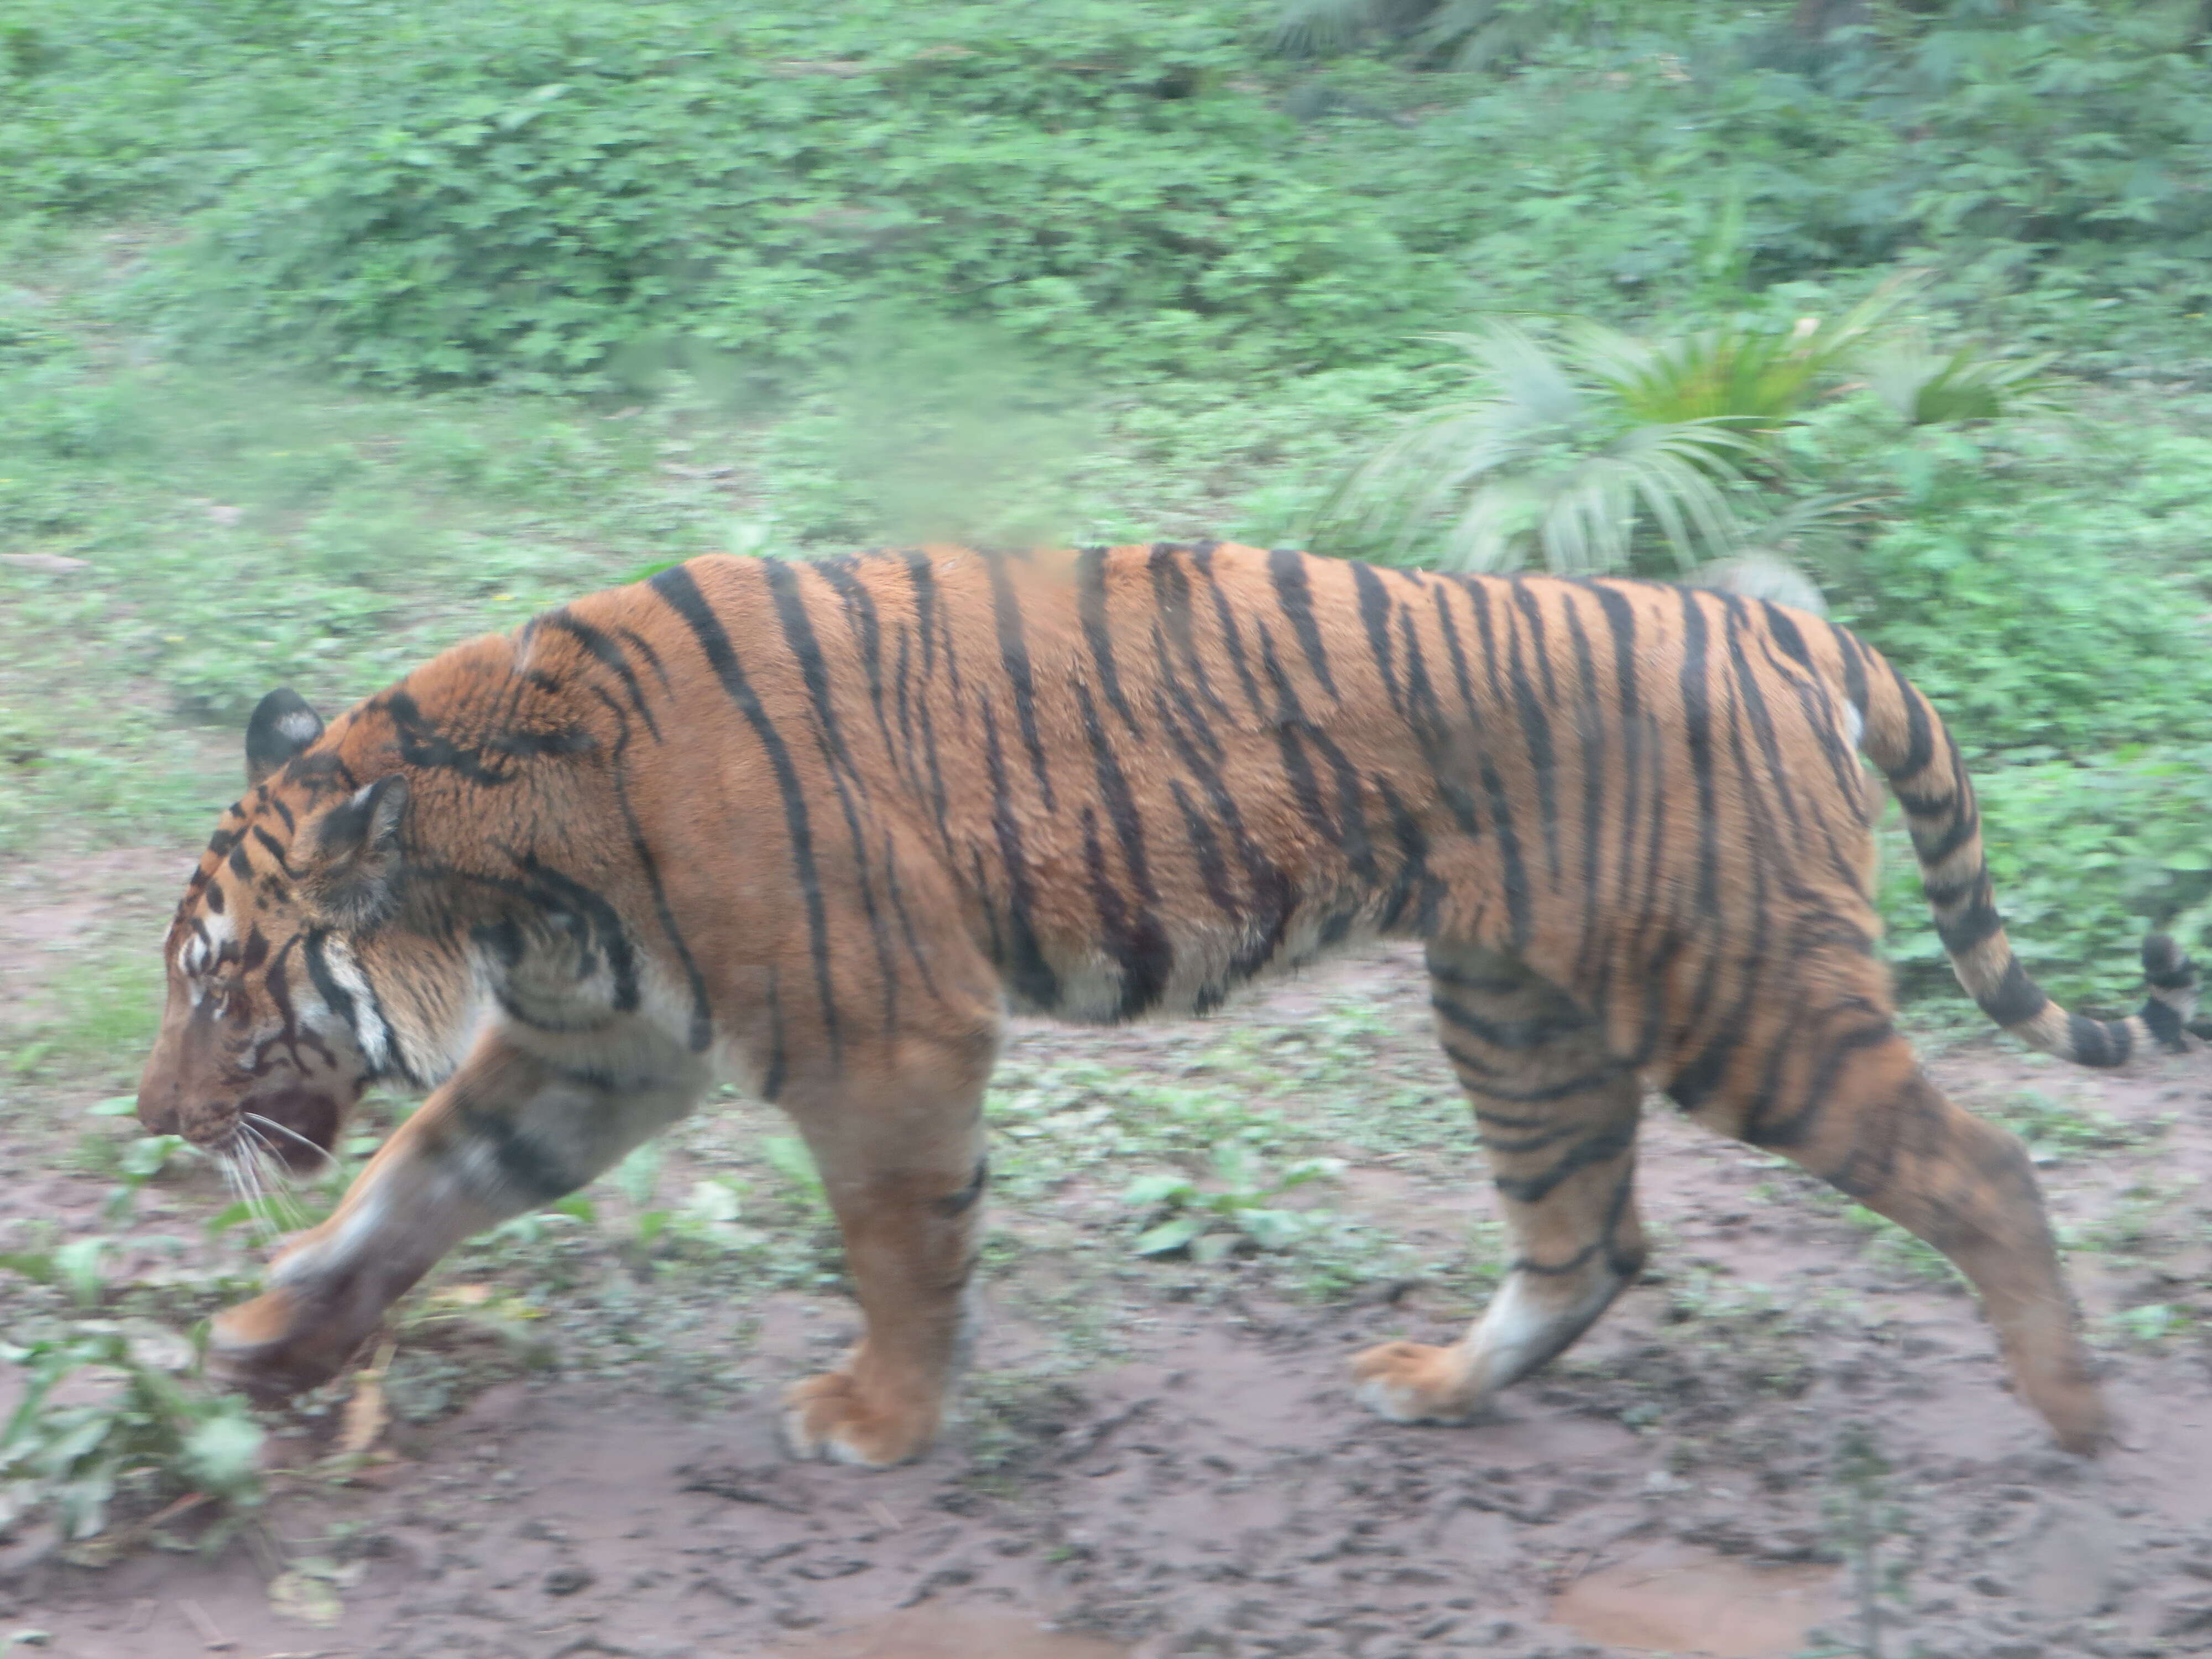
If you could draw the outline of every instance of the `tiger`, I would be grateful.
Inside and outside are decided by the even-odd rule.
[[[2142,945],[2148,998],[2119,1020],[2068,1012],[2040,990],[2007,942],[1961,752],[1926,697],[1846,627],[1744,595],[1626,579],[1448,574],[1206,542],[1006,554],[939,545],[811,561],[702,556],[447,650],[328,723],[289,689],[264,697],[246,726],[246,793],[222,816],[167,930],[166,1010],[137,1097],[145,1127],[231,1156],[320,1157],[373,1080],[430,1092],[367,1163],[328,1218],[281,1246],[260,1294],[216,1318],[209,1365],[222,1381],[276,1401],[334,1378],[406,1291],[461,1239],[578,1189],[726,1082],[789,1114],[820,1170],[864,1328],[841,1364],[790,1389],[779,1422],[791,1453],[878,1468],[920,1455],[940,1430],[968,1340],[987,1166],[983,1096],[1011,1015],[1096,1024],[1209,1013],[1242,984],[1375,937],[1420,942],[1442,1051],[1470,1103],[1514,1253],[1495,1296],[1455,1343],[1382,1342],[1352,1363],[1356,1400],[1395,1422],[1455,1423],[1569,1347],[1642,1272],[1635,1145],[1647,1090],[1717,1133],[1784,1156],[1942,1250],[1976,1287],[2022,1395],[2069,1451],[2094,1451],[2108,1426],[2030,1161],[2014,1137],[1947,1099],[1897,1028],[1873,884],[1881,778],[1901,806],[1936,928],[1962,985],[1992,1022],[2040,1050],[2090,1067],[2185,1046],[2195,970],[2163,935]]]

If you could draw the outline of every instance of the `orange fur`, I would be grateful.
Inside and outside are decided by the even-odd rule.
[[[1853,750],[1856,730],[1904,802],[1962,979],[2002,1022],[2072,1059],[2107,1063],[2175,1032],[2186,969],[2156,954],[2153,1002],[2124,1023],[2069,1017],[2021,974],[1996,921],[1957,750],[1919,694],[1844,630],[1769,604],[1644,583],[1435,576],[1210,544],[995,559],[947,547],[805,565],[709,557],[448,652],[305,739],[295,699],[256,714],[254,784],[222,823],[171,930],[171,1006],[140,1097],[148,1121],[227,1146],[259,1120],[324,1141],[373,1071],[440,1085],[325,1222],[279,1259],[269,1295],[219,1323],[216,1352],[240,1380],[276,1392],[330,1373],[437,1255],[469,1231],[571,1189],[688,1109],[718,1069],[788,1109],[813,1148],[845,1237],[868,1334],[846,1367],[795,1392],[787,1427],[797,1449],[878,1464],[914,1454],[936,1429],[956,1356],[982,1176],[980,1102],[1008,1006],[1093,1022],[1207,1011],[1243,981],[1378,931],[1426,940],[1443,1039],[1480,1119],[1521,1255],[1492,1314],[1453,1349],[1380,1349],[1358,1364],[1363,1395],[1392,1416],[1453,1418],[1571,1342],[1638,1269],[1632,1164],[1641,1078],[1719,1130],[1778,1149],[1944,1248],[1981,1288],[2027,1393],[2069,1445],[2092,1444],[2102,1426],[2033,1182],[2018,1146],[1936,1095],[1892,1026],[1869,888],[1875,795]]]

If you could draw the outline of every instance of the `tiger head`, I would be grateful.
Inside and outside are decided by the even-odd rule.
[[[166,939],[167,1006],[139,1089],[138,1113],[146,1127],[229,1155],[260,1150],[297,1167],[316,1163],[331,1151],[346,1115],[374,1079],[388,1073],[418,1081],[427,1050],[450,1046],[428,1027],[452,1024],[453,997],[436,994],[437,975],[392,974],[389,921],[400,908],[408,879],[401,836],[410,803],[408,779],[398,770],[364,781],[348,762],[349,716],[331,730],[296,694],[279,690],[261,701],[246,735],[247,793],[227,811],[190,882]],[[429,997],[379,994],[395,979],[432,986]]]

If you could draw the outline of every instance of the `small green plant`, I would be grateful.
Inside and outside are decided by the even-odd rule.
[[[258,1461],[264,1434],[240,1400],[203,1392],[174,1374],[191,1348],[166,1332],[157,1342],[105,1322],[79,1321],[63,1333],[0,1352],[28,1373],[24,1397],[0,1431],[0,1532],[28,1518],[47,1515],[72,1541],[91,1540],[108,1527],[111,1505],[121,1496],[146,1505],[183,1492],[219,1501],[227,1512],[203,1541],[217,1542],[262,1500]],[[94,1398],[63,1404],[53,1398],[64,1384],[93,1385]]]
[[[89,1133],[80,1143],[80,1158],[88,1169],[114,1176],[116,1182],[102,1206],[102,1218],[113,1223],[126,1220],[135,1210],[142,1188],[166,1170],[197,1161],[202,1155],[179,1135],[141,1136],[127,1141],[118,1141],[105,1134]],[[122,1096],[106,1098],[86,1109],[87,1117],[113,1118],[132,1115],[136,1109],[136,1097]]]
[[[1933,1283],[1963,1288],[1966,1283],[1954,1265],[1941,1251],[1891,1220],[1862,1206],[1850,1203],[1843,1211],[1847,1220],[1869,1235],[1869,1254],[1897,1271]]]
[[[1892,1469],[1866,1426],[1851,1423],[1840,1433],[1834,1451],[1831,1521],[1851,1567],[1858,1639],[1855,1653],[1862,1659],[1882,1659],[1883,1597],[1900,1599],[1907,1563],[1900,1558],[1884,1568],[1881,1546],[1903,1522],[1902,1510],[1887,1498],[1887,1480]]]
[[[1246,1243],[1263,1250],[1281,1250],[1305,1237],[1318,1224],[1316,1213],[1279,1208],[1275,1200],[1309,1182],[1334,1174],[1341,1167],[1338,1159],[1309,1158],[1289,1165],[1278,1175],[1271,1175],[1248,1146],[1231,1141],[1217,1149],[1212,1163],[1216,1185],[1207,1188],[1187,1175],[1156,1174],[1138,1177],[1124,1192],[1121,1203],[1142,1220],[1165,1214],[1145,1228],[1132,1247],[1139,1255],[1163,1255],[1187,1249],[1194,1260],[1208,1264],[1222,1261]]]
[[[819,1219],[826,1220],[831,1212],[826,1188],[813,1157],[803,1141],[795,1136],[779,1135],[769,1137],[763,1144],[762,1152],[766,1161]]]
[[[2148,1346],[2155,1346],[2189,1327],[2192,1322],[2189,1310],[2169,1304],[2149,1304],[2118,1310],[2112,1315],[2109,1322],[2116,1334],[2130,1341]]]
[[[2032,1161],[2042,1165],[2055,1163],[2067,1157],[2117,1150],[2148,1139],[2153,1133],[2091,1105],[2061,1103],[2036,1089],[2018,1090],[1989,1115],[2025,1142]]]
[[[665,1207],[655,1207],[653,1202],[659,1188],[663,1158],[660,1142],[649,1139],[637,1146],[620,1162],[614,1173],[615,1183],[631,1209],[635,1249],[641,1255],[648,1254],[669,1223],[672,1212]]]
[[[64,1289],[80,1308],[89,1309],[98,1306],[107,1289],[106,1261],[114,1242],[106,1236],[94,1235],[42,1249],[0,1254],[0,1267],[39,1284]]]
[[[687,1242],[724,1251],[748,1249],[762,1242],[763,1234],[744,1224],[743,1189],[739,1182],[730,1177],[706,1177],[696,1181],[684,1204],[671,1216],[670,1231]]]

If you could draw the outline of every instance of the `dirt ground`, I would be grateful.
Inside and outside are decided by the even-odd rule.
[[[1353,1404],[1345,1364],[1359,1346],[1397,1335],[1445,1340],[1477,1308],[1500,1250],[1478,1160],[1462,1128],[1424,1142],[1389,1122],[1393,1101],[1444,1098],[1412,953],[1376,945],[1190,1027],[1100,1033],[1025,1026],[1010,1048],[1006,1184],[986,1264],[991,1309],[962,1416],[927,1462],[880,1474],[783,1461],[773,1439],[777,1391],[851,1340],[855,1318],[834,1276],[787,1270],[809,1246],[795,1212],[748,1197],[768,1226],[752,1255],[645,1259],[602,1216],[583,1242],[515,1240],[458,1263],[441,1282],[455,1304],[528,1284],[538,1314],[532,1369],[408,1325],[392,1373],[425,1367],[366,1457],[331,1461],[344,1390],[274,1424],[272,1496],[260,1519],[205,1556],[190,1511],[91,1567],[34,1527],[0,1539],[0,1645],[84,1659],[389,1656],[392,1658],[1164,1659],[1166,1655],[1707,1655],[1737,1659],[1872,1653],[1980,1659],[2212,1653],[2212,1237],[2202,1178],[2212,1164],[2212,1057],[2153,1061],[2120,1078],[2072,1073],[1983,1040],[1934,1053],[1931,1070],[1956,1097],[2028,1130],[2123,1427],[2120,1446],[2094,1463],[2062,1455],[2010,1391],[1975,1304],[1939,1264],[1769,1157],[1705,1136],[1652,1103],[1639,1193],[1654,1243],[1651,1269],[1579,1347],[1464,1429],[1387,1425]],[[1291,1119],[1324,1098],[1300,1133],[1345,1167],[1299,1194],[1387,1243],[1320,1274],[1243,1252],[1214,1265],[1138,1260],[1114,1193],[1137,1172],[1115,1148],[1146,1109],[1097,1078],[1244,1085],[1223,1054],[1277,1055],[1255,1098]],[[119,1233],[121,1294],[189,1320],[207,1301],[175,1265],[252,1247],[198,1237],[228,1194],[205,1168],[161,1179],[126,1228],[97,1219],[107,1181],[68,1152],[100,1083],[64,1072],[12,1093],[0,1237],[38,1227]],[[176,857],[111,854],[20,885],[0,942],[0,994],[33,1020],[54,952],[79,937],[154,945]],[[1107,1089],[1084,1121],[1085,1167],[1062,1176],[1050,1091]],[[760,1168],[709,1123],[675,1147],[684,1173]],[[22,1289],[0,1319],[52,1317],[48,1292]],[[730,1105],[741,1139],[775,1133],[769,1114]],[[0,1364],[0,1414],[21,1389]]]

